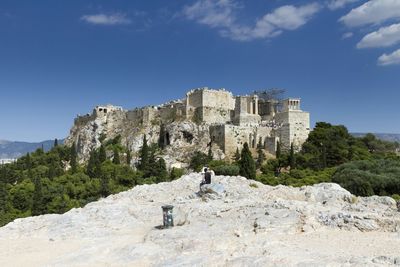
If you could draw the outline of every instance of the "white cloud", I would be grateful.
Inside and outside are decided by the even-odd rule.
[[[378,24],[391,19],[396,19],[400,18],[400,0],[371,0],[358,7],[353,9],[345,16],[341,17],[339,21],[343,22],[346,26],[353,27],[362,26],[370,24]]]
[[[400,49],[397,50],[390,54],[384,54],[378,58],[378,65],[384,66],[400,64]]]
[[[394,45],[398,43],[400,43],[400,22],[399,24],[395,24],[385,27],[383,27],[376,31],[368,34],[357,44],[357,48],[367,48],[382,47],[386,47]]]
[[[216,0],[218,1],[210,0],[202,0],[196,2],[191,6],[185,6],[183,10],[183,14],[190,20],[194,20],[199,23],[207,25],[211,27],[231,27],[234,21],[233,11],[237,6],[233,1],[229,0]]]
[[[247,41],[257,39],[271,38],[280,34],[285,30],[294,30],[306,24],[312,17],[316,13],[322,8],[318,3],[313,3],[306,5],[297,7],[290,5],[283,6],[276,9],[273,12],[265,14],[261,19],[256,20],[255,25],[251,26],[243,25],[238,23],[235,12],[240,6],[233,0],[199,0],[190,6],[186,6],[183,10],[183,13],[186,18],[208,26],[212,28],[217,28],[221,36],[230,38],[234,40]]]
[[[88,23],[98,25],[111,25],[126,24],[130,24],[132,21],[128,18],[127,18],[125,14],[117,13],[108,15],[104,14],[86,15],[85,15],[81,17],[81,21],[82,19]]]
[[[347,39],[353,37],[354,34],[351,32],[347,32],[342,35],[342,39]]]
[[[329,9],[334,10],[345,7],[347,4],[354,3],[359,1],[361,0],[331,0],[327,5]]]
[[[260,21],[263,21],[272,24],[278,28],[289,30],[294,30],[307,23],[310,18],[316,13],[320,10],[320,6],[316,3],[312,3],[304,6],[297,7],[290,5],[283,6],[276,9],[271,13],[265,15]]]

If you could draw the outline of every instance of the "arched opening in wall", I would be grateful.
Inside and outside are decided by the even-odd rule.
[[[251,146],[253,147],[251,148],[255,148],[256,144],[255,145],[256,141],[256,137],[255,136],[252,140]]]

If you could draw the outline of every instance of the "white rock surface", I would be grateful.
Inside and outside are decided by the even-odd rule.
[[[321,184],[310,187],[295,188],[283,186],[272,187],[240,177],[213,176],[213,182],[221,184],[226,192],[222,194],[198,194],[201,174],[191,174],[169,183],[138,186],[133,189],[90,204],[80,209],[74,209],[62,215],[46,215],[16,220],[0,229],[0,266],[377,266],[400,265],[400,214],[393,199],[386,197],[357,198],[336,184]],[[174,204],[174,219],[176,226],[170,229],[160,230],[158,226],[162,223],[161,205]]]

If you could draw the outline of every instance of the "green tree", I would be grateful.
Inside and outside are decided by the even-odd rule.
[[[243,147],[241,154],[241,158],[239,163],[240,171],[240,175],[245,177],[249,179],[253,179],[253,181],[256,177],[256,166],[248,145],[247,141]]]
[[[98,173],[99,175],[99,165],[101,165],[101,164],[98,158],[98,154],[97,154],[96,150],[92,150],[90,154],[89,160],[87,165],[86,174],[91,178],[99,178]]]
[[[165,139],[166,134],[165,130],[165,126],[163,123],[160,127],[160,132],[159,136],[158,145],[161,150],[164,150],[166,145],[166,139],[165,141],[166,137]]]
[[[198,151],[196,151],[191,158],[189,165],[189,168],[193,169],[195,171],[200,171],[202,167],[208,165],[209,161],[209,159],[208,155],[202,152]]]
[[[107,197],[110,193],[110,185],[109,187],[110,180],[109,175],[108,175],[105,173],[103,173],[101,177],[101,182],[100,193],[102,197]],[[114,167],[114,174],[115,172],[116,171]]]
[[[43,197],[42,186],[40,178],[36,177],[33,182],[34,184],[33,204],[32,205],[32,215],[34,216],[38,215],[43,214],[44,208],[43,201]]]
[[[178,168],[173,167],[171,170],[170,175],[170,180],[174,180],[178,178],[179,178],[185,174],[184,169]]]
[[[5,215],[4,214],[7,212],[8,198],[8,191],[6,187],[6,183],[4,183],[1,179],[0,181],[0,217]]]
[[[157,161],[156,164],[156,172],[157,182],[160,182],[167,181],[168,176],[168,172],[166,166],[165,160],[164,159],[160,157]]]
[[[105,146],[102,143],[99,149],[98,158],[98,159],[102,164],[105,160],[106,161],[107,158]]]
[[[261,167],[264,162],[266,157],[265,158],[264,150],[262,146],[261,139],[257,146],[257,156],[256,167],[259,168]]]
[[[130,166],[132,159],[131,152],[129,148],[127,148],[126,157],[126,163],[129,167]]]
[[[117,148],[114,148],[113,155],[113,162],[114,164],[119,165],[120,163],[120,159],[119,152]]]
[[[334,167],[346,162],[360,154],[359,149],[355,149],[354,145],[353,138],[348,132],[346,128],[342,125],[336,126],[323,122],[318,122],[313,131],[311,131],[307,140],[302,147],[301,154],[307,158],[307,165],[302,167],[310,167],[314,169],[322,169],[326,167]],[[350,148],[353,144],[353,148],[350,154]],[[360,145],[357,142],[355,144]],[[362,146],[366,146],[361,144]]]
[[[296,167],[296,160],[294,150],[294,146],[292,142],[290,148],[289,161],[289,165],[291,170],[295,169]]]
[[[281,150],[281,145],[280,141],[277,141],[276,152],[276,158],[278,159],[280,158],[282,153]]]
[[[240,155],[239,148],[237,147],[234,157],[235,158],[233,158],[235,163],[239,163],[240,159]]]
[[[137,166],[138,170],[145,172],[145,170],[146,172],[149,168],[150,149],[147,143],[146,135],[144,135],[143,138],[143,144],[139,152],[139,162]]]
[[[59,139],[55,138],[53,147],[56,148],[54,147],[58,147],[58,140]]]
[[[72,144],[70,148],[70,159],[71,173],[74,174],[77,172],[77,165],[78,167],[77,160],[77,154],[76,149],[74,144]]]

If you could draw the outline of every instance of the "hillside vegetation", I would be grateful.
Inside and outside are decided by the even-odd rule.
[[[74,207],[81,207],[102,197],[129,189],[136,185],[169,181],[181,176],[186,171],[181,169],[173,169],[168,172],[161,154],[164,148],[156,144],[148,144],[145,135],[140,153],[139,163],[132,169],[130,151],[122,146],[119,137],[109,140],[103,140],[101,147],[91,152],[89,161],[84,164],[78,164],[75,148],[59,145],[47,152],[40,149],[19,159],[14,163],[1,166],[0,173],[0,226],[17,218],[50,213],[63,213]],[[344,126],[335,126],[321,121],[310,134],[299,153],[295,153],[293,148],[289,151],[281,151],[278,143],[277,158],[266,161],[263,150],[259,147],[257,158],[253,158],[246,143],[242,151],[238,151],[230,162],[213,160],[211,149],[207,154],[200,151],[194,152],[190,166],[192,170],[199,171],[202,166],[207,165],[219,175],[235,176],[239,175],[271,185],[279,184],[297,186],[310,185],[323,182],[336,182],[354,194],[362,196],[379,195],[388,195],[396,198],[400,198],[400,157],[396,153],[399,149],[399,144],[378,140],[372,133],[360,138],[352,136]]]

